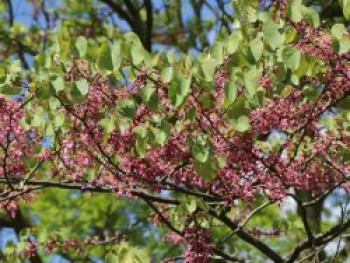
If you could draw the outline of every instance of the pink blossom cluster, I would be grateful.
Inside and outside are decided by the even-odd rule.
[[[33,241],[29,241],[28,243],[29,243],[26,249],[25,248],[22,252],[23,257],[27,258],[31,258],[35,256],[36,254],[37,256],[37,249],[39,244],[37,242]]]
[[[16,201],[15,200],[11,200],[9,201],[4,204],[2,204],[4,207],[9,216],[13,219],[15,218],[18,210],[18,205]]]
[[[302,103],[300,100],[303,95],[301,91],[295,91],[291,93],[291,94],[284,98],[276,98],[269,103],[264,107],[258,108],[254,110],[250,113],[250,118],[253,131],[259,134],[267,134],[274,130],[286,131],[287,129],[294,130],[302,126],[307,122],[308,118],[308,114],[313,106],[307,103]]]
[[[34,137],[34,132],[25,130],[20,124],[20,120],[24,117],[24,111],[21,107],[20,103],[4,97],[0,97],[0,164],[1,162],[0,171],[0,177],[12,177],[19,178],[28,171],[28,170],[23,161],[23,157],[34,156],[33,146],[37,144],[38,140]]]
[[[141,69],[139,73],[135,78],[133,81],[133,85],[137,87],[141,87],[145,85],[146,85],[147,81],[147,73],[146,69]]]
[[[268,75],[266,74],[260,78],[259,83],[261,86],[267,90],[271,89],[272,85],[271,81]]]
[[[117,240],[122,239],[122,235],[119,236],[106,237],[96,236],[87,237],[82,239],[80,238],[70,238],[63,240],[61,238],[53,237],[49,238],[43,245],[45,250],[47,253],[51,253],[56,249],[60,249],[65,253],[67,253],[68,249],[73,249],[77,252],[83,252],[86,247],[89,246],[94,246],[110,242],[110,240],[116,241]],[[39,244],[35,245],[38,246]]]
[[[168,233],[161,239],[165,242],[171,243],[175,245],[180,244],[184,242],[184,238],[180,235],[176,233],[170,232]]]
[[[212,254],[212,246],[210,242],[209,234],[208,230],[196,227],[188,227],[184,229],[184,237],[186,244],[186,248],[184,253],[185,261],[187,263],[210,263],[210,258]]]
[[[257,227],[253,227],[253,228],[249,230],[249,234],[250,233],[255,236],[259,237],[262,236],[275,237],[280,235],[281,233],[280,229],[276,228],[268,229],[262,229]]]
[[[295,45],[295,47],[302,51],[304,53],[321,59],[327,61],[333,60],[338,60],[342,55],[337,54],[332,47],[332,40],[329,34],[317,28],[312,27],[308,25],[305,21],[302,21],[297,23],[293,23],[294,27],[300,35],[301,37]]]

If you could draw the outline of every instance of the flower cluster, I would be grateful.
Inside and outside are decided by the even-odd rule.
[[[251,124],[253,128],[253,131],[259,134],[267,134],[274,130],[285,131],[289,129],[293,130],[297,129],[305,124],[308,120],[308,113],[309,115],[312,108],[311,104],[299,102],[302,97],[302,91],[295,91],[291,93],[291,94],[284,98],[276,98],[264,107],[253,110],[250,115]]]
[[[212,253],[212,246],[210,242],[209,233],[207,229],[203,229],[196,227],[188,227],[184,229],[184,237],[186,244],[186,248],[184,253],[185,261],[187,263],[209,263]]]
[[[27,249],[26,247],[22,252],[23,257],[26,258],[31,258],[36,256],[37,254],[37,249],[39,245],[36,241],[31,241],[31,239],[28,243]]]
[[[25,114],[20,102],[17,102],[4,97],[0,97],[0,164],[1,162],[0,171],[0,176],[8,178],[21,178],[28,170],[22,158],[29,156],[35,156],[33,147],[38,143],[38,138],[35,137],[35,132],[26,130],[19,124]]]
[[[280,229],[276,228],[268,229],[263,229],[255,227],[248,231],[253,235],[258,237],[262,236],[275,237],[280,235],[281,233]]]
[[[177,233],[169,232],[171,233],[167,233],[162,239],[162,241],[174,244],[175,245],[180,244],[184,242],[184,238],[178,234]]]

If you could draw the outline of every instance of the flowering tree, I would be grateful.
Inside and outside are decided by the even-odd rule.
[[[93,35],[93,27],[87,28],[72,39],[70,25],[60,25],[59,30],[44,33],[44,51],[38,52],[35,45],[33,68],[26,60],[24,42],[21,49],[13,51],[20,60],[8,59],[1,64],[0,105],[0,162],[1,204],[11,218],[16,219],[19,202],[30,204],[39,198],[41,191],[48,188],[69,190],[79,195],[107,193],[117,199],[131,198],[135,204],[148,207],[148,221],[168,231],[162,241],[184,245],[183,253],[172,260],[182,259],[186,262],[243,262],[247,260],[281,262],[321,261],[326,259],[341,260],[350,226],[349,210],[347,209],[350,165],[349,152],[350,35],[345,25],[328,20],[324,24],[314,8],[304,6],[300,0],[265,3],[254,1],[233,1],[235,14],[221,22],[227,28],[217,35],[215,42],[210,45],[202,38],[202,51],[192,55],[180,52],[187,45],[173,42],[178,49],[167,51],[152,51],[152,1],[145,1],[140,12],[131,1],[126,1],[128,13],[119,3],[102,1],[129,23],[134,33],[122,33],[109,30]],[[4,254],[10,260],[26,257],[40,263],[40,255],[69,247],[82,251],[94,246],[110,244],[103,256],[107,262],[148,262],[153,254],[127,244],[120,233],[105,239],[96,236],[79,240],[48,233],[42,235],[37,231],[27,235],[18,247]],[[322,205],[335,195],[340,208],[333,222],[322,223]],[[297,209],[296,218],[290,216],[282,207],[291,200]],[[350,18],[350,1],[344,0],[339,3],[346,20]],[[41,8],[49,23],[51,18],[41,2],[31,1]],[[324,249],[329,243],[336,247],[335,253],[327,254]],[[139,27],[143,20],[149,27]]]

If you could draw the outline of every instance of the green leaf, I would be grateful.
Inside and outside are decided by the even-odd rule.
[[[3,249],[3,253],[6,255],[10,255],[14,253],[16,248],[16,246],[12,240],[10,240],[10,241],[6,243],[6,245]]]
[[[147,128],[144,126],[136,126],[133,130],[134,133],[137,137],[144,138],[147,136]]]
[[[152,139],[155,143],[156,145],[163,146],[165,143],[167,139],[167,133],[161,129],[156,128],[152,127],[150,127],[151,135],[152,135]]]
[[[290,16],[292,20],[292,21],[296,22],[300,22],[301,21],[303,17],[302,8],[302,1],[300,0],[293,0],[290,6]]]
[[[333,43],[333,46],[334,50],[340,54],[342,54],[346,53],[350,51],[350,38],[348,37],[343,37],[343,38],[335,40]]]
[[[262,151],[265,153],[269,153],[269,152],[271,149],[271,145],[268,143],[264,141],[257,141],[256,143],[256,147],[257,147]]]
[[[245,88],[249,94],[250,95],[252,96],[256,94],[258,86],[259,76],[260,78],[259,73],[256,68],[251,68],[251,69],[244,73],[244,84]]]
[[[167,58],[169,63],[172,64],[176,61],[176,58],[173,50],[169,50],[166,55]]]
[[[98,57],[98,67],[102,70],[104,70],[113,71],[114,67],[113,68],[113,63],[111,51],[109,44],[105,42],[106,43],[103,43],[100,49]]]
[[[143,102],[146,104],[149,102],[152,96],[155,92],[155,87],[154,89],[153,84],[147,84],[146,87],[143,88],[140,92],[140,96]]]
[[[50,97],[49,100],[49,108],[52,110],[56,110],[60,107],[61,103],[60,102],[57,98],[53,97]]]
[[[37,240],[39,242],[45,242],[47,241],[49,234],[48,236],[48,232],[47,229],[43,228],[44,229],[41,229],[38,235]]]
[[[307,7],[303,6],[303,16],[306,21],[311,25],[315,27],[319,27],[320,25],[320,19],[319,15],[315,9],[311,7]]]
[[[217,61],[209,56],[206,57],[200,61],[201,68],[204,75],[205,80],[209,82],[213,80],[217,65]]]
[[[147,65],[148,68],[152,68],[157,67],[157,66],[160,61],[160,59],[162,52],[160,51],[154,54],[147,53],[145,49],[144,52],[145,57],[144,61],[143,61],[145,65]]]
[[[35,127],[39,127],[46,123],[45,114],[45,112],[43,108],[41,107],[37,107],[34,113],[34,115],[31,124],[32,125]]]
[[[237,87],[233,81],[227,83],[224,88],[225,96],[225,103],[230,104],[236,100],[237,94]]]
[[[195,170],[201,178],[205,180],[206,181],[211,181],[215,179],[217,175],[218,165],[215,159],[209,159],[207,162],[203,163],[195,159],[193,163],[194,165]]]
[[[304,76],[305,75],[310,75],[310,73],[312,73],[313,68],[313,64],[309,62],[311,62],[308,57],[304,55],[302,55],[300,61],[298,69],[296,69],[293,73],[300,77]]]
[[[85,37],[81,36],[79,36],[76,41],[75,46],[79,55],[79,57],[84,57],[86,55],[87,51],[87,39]]]
[[[136,111],[136,104],[134,100],[132,99],[124,99],[120,101],[119,101],[116,106],[116,110],[121,116],[132,119]]]
[[[132,44],[130,52],[131,52],[132,63],[137,66],[138,65],[145,59],[145,54],[146,52],[141,43],[137,42],[136,42]]]
[[[299,50],[288,46],[283,49],[283,53],[282,54],[285,65],[289,68],[293,70],[295,70],[299,67],[301,59],[301,53]]]
[[[189,213],[191,213],[195,212],[195,211],[197,207],[196,200],[194,199],[190,199],[192,200],[188,200],[186,203],[186,208]]]
[[[210,55],[213,59],[217,60],[218,63],[222,63],[223,61],[224,55],[223,44],[219,42],[218,42],[214,44],[213,44],[210,49]]]
[[[196,117],[196,109],[195,107],[191,107],[186,113],[185,118],[188,120],[194,121]]]
[[[345,98],[344,99],[339,101],[336,105],[336,107],[344,110],[348,110],[349,113],[350,111],[350,98],[349,96]]]
[[[168,92],[168,96],[172,103],[175,107],[180,107],[185,101],[190,91],[191,84],[192,80],[192,76],[187,77],[177,74],[176,75],[176,80],[172,82],[169,88]]]
[[[126,41],[127,42],[128,42],[127,44],[131,43],[140,42],[139,38],[136,33],[132,32],[128,32],[123,35],[123,36]]]
[[[21,87],[20,86],[12,85],[5,85],[1,86],[0,92],[3,94],[8,95],[19,95],[21,91]]]
[[[133,132],[136,136],[135,148],[137,155],[143,158],[146,156],[147,144],[148,139],[147,136],[148,130],[147,132],[147,127],[143,126],[136,126],[133,130]]]
[[[337,125],[336,122],[335,117],[333,116],[326,116],[321,119],[321,123],[329,130],[333,131],[336,130]]]
[[[151,261],[147,253],[146,249],[137,249],[137,252],[135,256],[135,259],[137,263],[147,263],[151,262]]]
[[[114,120],[111,118],[104,118],[99,121],[99,123],[103,128],[105,132],[106,133],[108,134],[112,132],[115,128],[116,127],[115,124]]]
[[[277,24],[276,24],[270,19],[264,23],[264,24],[262,28],[264,35],[268,43],[271,47],[271,48],[275,49],[278,47],[282,46],[284,42],[284,36],[279,32],[279,28]]]
[[[331,32],[333,37],[337,39],[341,39],[346,31],[346,29],[344,25],[345,24],[336,24],[332,26]]]
[[[188,138],[188,142],[190,146],[191,152],[194,158],[200,162],[203,163],[207,161],[208,160],[211,153],[211,147],[208,139],[206,135],[200,134],[202,135],[190,136]]]
[[[156,109],[158,105],[158,96],[156,90],[153,86],[153,84],[147,84],[140,92],[140,96],[143,102],[144,103],[153,110],[157,110]]]
[[[227,42],[227,46],[226,49],[228,54],[232,54],[236,52],[238,48],[239,44],[239,37],[238,33],[234,32],[229,37]]]
[[[230,107],[226,114],[226,115],[228,118],[229,119],[236,119],[241,116],[249,113],[249,109],[247,105],[246,98],[243,96],[239,96],[236,100]]]
[[[297,32],[294,27],[290,26],[287,26],[285,30],[285,39],[286,43],[291,43],[295,41],[298,35]]]
[[[343,11],[344,16],[348,21],[350,18],[350,0],[339,0],[341,6]]]
[[[117,71],[120,67],[122,63],[123,59],[122,52],[122,46],[120,41],[116,41],[112,44],[111,49],[111,54],[113,69],[113,71]]]
[[[135,147],[136,152],[139,157],[143,158],[146,156],[147,144],[147,140],[145,138],[141,138],[139,136],[136,140]]]
[[[5,74],[1,76],[0,83],[0,88],[4,87],[11,83],[11,79],[12,79],[10,74]]]
[[[20,126],[26,130],[27,131],[31,129],[31,126],[27,123],[26,118],[22,118],[19,122]]]
[[[244,132],[250,129],[250,127],[249,118],[246,116],[240,116],[237,121],[237,124],[235,125],[235,129],[240,132]]]
[[[120,261],[119,262],[119,257],[116,255],[112,253],[108,253],[105,257],[105,263],[119,263]]]
[[[38,73],[39,70],[40,72],[40,69],[45,68],[49,68],[51,65],[51,57],[49,56],[45,53],[39,53],[39,54],[35,56],[34,61],[34,67]]]
[[[171,67],[166,67],[162,69],[161,74],[162,80],[169,83],[172,79],[173,75],[173,68]]]
[[[61,111],[60,111],[55,114],[54,123],[55,127],[57,128],[61,127],[64,123],[65,119],[65,114]]]
[[[46,85],[46,83],[43,85],[38,87],[37,93],[37,97],[41,99],[47,99],[55,95],[56,92],[52,86],[53,85]]]
[[[216,101],[214,97],[213,98],[213,94],[209,92],[204,92],[199,96],[199,100],[203,107],[206,108],[212,108],[216,105]]]
[[[21,159],[25,165],[27,167],[31,169],[35,168],[35,167],[37,164],[37,160],[35,158],[26,156],[23,156]]]
[[[240,69],[241,69],[248,65],[247,57],[246,56],[242,51],[238,51],[232,55],[231,63],[232,67],[236,67]]]
[[[9,71],[10,75],[15,75],[21,72],[21,64],[20,60],[16,59],[17,60],[13,60],[10,65]]]
[[[126,249],[124,249],[119,252],[119,263],[128,263],[135,262],[134,259],[134,253],[133,253],[134,251],[130,248]]]
[[[50,83],[56,92],[57,93],[63,90],[64,90],[65,86],[65,83],[63,78],[59,76],[55,77],[52,81],[51,79]]]
[[[262,55],[264,46],[262,41],[260,37],[257,37],[249,43],[249,53],[254,59],[255,64],[257,62],[258,62]]]
[[[305,98],[309,101],[314,102],[312,101],[316,101],[317,97],[321,94],[320,93],[319,89],[313,85],[306,85],[303,87],[303,91],[305,95]]]
[[[290,76],[290,79],[292,83],[292,84],[297,85],[299,85],[300,81],[300,79],[297,75],[293,74]]]
[[[45,125],[45,136],[53,136],[55,134],[54,129],[54,127],[52,123],[48,123],[48,121]]]
[[[77,88],[82,96],[84,96],[88,93],[89,89],[89,83],[86,79],[82,78],[74,82],[76,88]]]
[[[226,158],[223,156],[216,156],[217,163],[219,168],[222,168],[226,166],[227,162],[226,163]]]

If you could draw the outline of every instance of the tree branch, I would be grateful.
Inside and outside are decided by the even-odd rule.
[[[301,243],[295,248],[290,257],[287,263],[291,263],[295,261],[298,258],[302,251],[312,247],[313,245],[316,246],[321,246],[329,242],[334,239],[347,229],[350,228],[350,219],[347,219],[347,220],[333,227],[323,234],[321,234],[317,235],[313,241],[313,243],[311,240],[307,240]]]
[[[37,186],[41,188],[39,189],[45,188],[55,188],[66,189],[86,191],[102,193],[112,193],[116,191],[113,188],[108,186],[101,186],[97,185],[95,186],[89,185],[85,185],[81,183],[63,182],[57,182],[41,180],[28,180],[25,185],[33,186]],[[138,197],[147,199],[148,200],[156,202],[169,204],[176,205],[180,204],[180,202],[176,200],[167,198],[146,193],[142,191],[131,190],[131,194]],[[17,184],[21,183],[21,179],[17,178],[8,178],[12,184]],[[7,184],[6,178],[0,177],[0,184]],[[38,190],[38,189],[28,189],[27,193],[28,192]],[[7,200],[12,198],[14,196],[8,196]],[[1,202],[6,200],[4,197],[0,202]]]
[[[144,43],[145,47],[148,51],[151,51],[152,49],[152,40],[153,22],[153,8],[152,1],[150,0],[146,0],[144,1],[146,8],[146,16],[147,14],[146,22],[146,26],[144,39]]]
[[[210,210],[209,212],[210,214],[218,219],[226,225],[232,230],[236,231],[237,236],[260,251],[261,252],[266,256],[272,260],[277,263],[284,263],[285,261],[283,258],[272,249],[264,243],[254,237],[245,231],[244,230],[243,228],[239,228],[239,226],[235,223],[230,220],[226,215],[217,215],[215,211]]]

